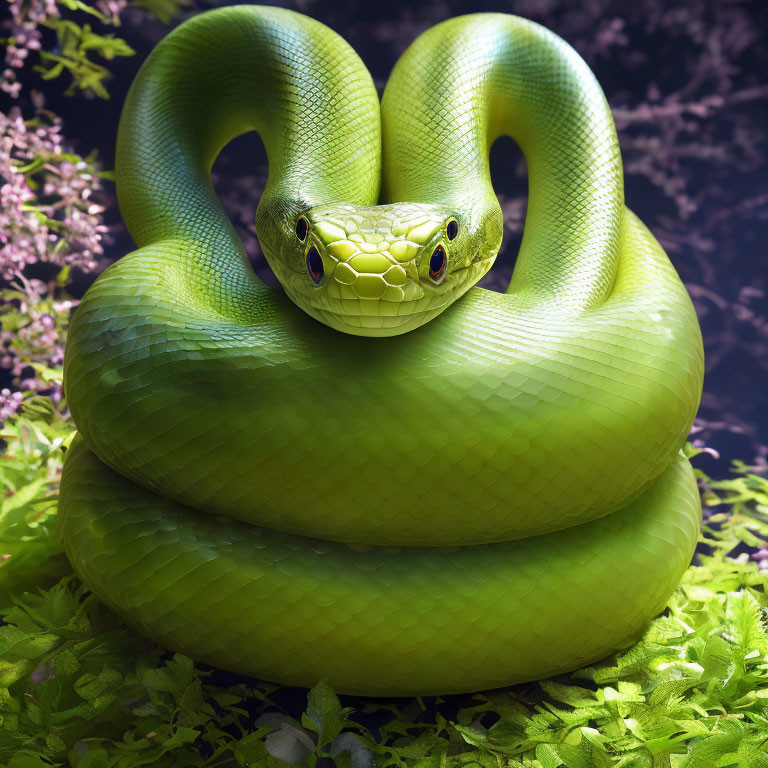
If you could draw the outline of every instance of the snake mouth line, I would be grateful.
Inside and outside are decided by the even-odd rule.
[[[391,315],[376,313],[348,312],[340,313],[314,303],[309,302],[313,309],[326,313],[342,320],[352,317],[357,318],[385,318],[389,320],[401,319],[405,322],[416,316],[443,310],[455,302],[446,302],[423,309],[400,314]],[[368,300],[362,299],[358,301],[371,301],[371,303],[379,304],[380,300]],[[356,301],[351,299],[348,301]],[[389,302],[394,304],[396,302]]]

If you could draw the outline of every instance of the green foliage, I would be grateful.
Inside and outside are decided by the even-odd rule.
[[[81,26],[72,20],[59,18],[50,20],[45,25],[54,30],[57,36],[57,53],[40,51],[41,63],[36,69],[46,81],[55,79],[65,72],[71,76],[71,82],[66,91],[66,95],[73,95],[79,90],[90,90],[102,98],[107,99],[109,95],[104,82],[109,76],[109,70],[93,60],[91,56],[95,54],[108,61],[118,56],[130,56],[134,54],[133,50],[125,41],[110,34],[97,34],[88,23]],[[82,3],[68,3],[66,5],[81,6],[96,15],[100,14]]]
[[[126,627],[75,579],[63,559],[55,534],[55,491],[61,448],[71,436],[71,423],[50,403],[38,397],[7,422],[3,436],[7,444],[0,477],[5,488],[0,529],[1,550],[10,554],[0,566],[1,602],[5,625],[0,627],[0,763],[13,768],[68,766],[79,768],[132,768],[136,766],[231,768],[335,765],[344,768],[403,766],[410,768],[613,768],[768,768],[768,579],[739,547],[765,547],[768,537],[768,482],[737,465],[735,478],[716,482],[698,472],[706,505],[717,509],[705,519],[700,552],[662,616],[653,621],[638,644],[597,664],[557,678],[503,690],[458,697],[393,701],[347,698],[344,707],[325,680],[309,691],[304,713],[292,713],[281,707],[281,687],[247,679],[228,687],[216,685],[208,672],[183,655],[168,653]],[[373,716],[383,723],[376,732],[360,723]]]
[[[159,19],[163,24],[168,24],[178,15],[179,15],[184,7],[188,7],[192,5],[192,0],[132,0],[131,5],[135,7],[143,8]]]
[[[106,13],[95,4],[81,0],[55,0],[55,12],[47,11],[32,22],[23,3],[14,21],[18,24],[39,24],[53,31],[56,37],[55,50],[40,50],[39,63],[34,68],[46,80],[56,79],[63,74],[69,75],[70,82],[65,92],[70,96],[84,90],[105,99],[109,97],[106,83],[110,76],[109,70],[101,61],[109,62],[120,56],[132,56],[134,51],[126,41],[110,33],[93,28],[92,22],[102,27],[120,27],[119,13],[128,5],[146,10],[165,24],[169,24],[184,8],[191,5],[191,0],[137,0],[124,4],[115,3],[111,13]],[[11,37],[0,43],[17,45],[19,41]],[[84,23],[84,15],[91,23]]]
[[[0,606],[9,606],[23,591],[51,586],[58,579],[71,572],[56,534],[56,510],[63,449],[74,434],[73,425],[52,402],[50,398],[33,396],[25,399],[20,413],[6,421],[0,430],[0,439],[7,444],[0,461]],[[49,381],[60,383],[61,369],[41,368],[39,372]]]

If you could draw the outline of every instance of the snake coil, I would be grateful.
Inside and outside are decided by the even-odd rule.
[[[239,6],[208,11],[182,24],[157,46],[136,76],[121,117],[116,165],[120,209],[138,248],[111,266],[90,288],[73,318],[65,358],[65,390],[79,433],[67,454],[60,498],[60,535],[76,573],[99,597],[142,633],[199,661],[286,684],[311,685],[323,676],[340,692],[377,695],[443,694],[491,688],[571,670],[633,642],[662,607],[691,559],[702,513],[692,469],[680,454],[701,396],[703,356],[700,332],[690,299],[660,245],[624,204],[622,162],[610,110],[589,68],[563,40],[532,22],[502,14],[475,14],[445,21],[418,37],[397,63],[380,102],[364,64],[341,38],[317,21],[277,7]],[[259,240],[284,293],[257,279],[210,183],[210,168],[226,142],[250,129],[260,132],[269,160],[269,179],[255,215]],[[487,167],[490,145],[502,134],[516,139],[528,163],[530,189],[524,239],[506,294],[472,287],[493,262],[502,238],[502,217]]]

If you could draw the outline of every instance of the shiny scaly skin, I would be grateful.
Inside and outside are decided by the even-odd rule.
[[[241,6],[202,13],[170,34],[145,62],[126,100],[118,140],[117,173],[121,211],[139,247],[107,270],[87,293],[72,322],[65,363],[65,388],[80,435],[66,459],[60,506],[61,534],[74,568],[89,587],[143,633],[203,661],[279,682],[310,685],[325,676],[339,692],[397,695],[470,691],[541,677],[591,662],[636,638],[673,590],[695,547],[701,508],[689,464],[679,454],[701,398],[703,359],[700,331],[690,299],[661,247],[624,204],[621,161],[613,122],[602,92],[581,58],[553,33],[514,16],[481,14],[452,19],[422,34],[396,65],[380,107],[369,74],[346,42],[314,20],[282,9]],[[271,171],[255,217],[260,241],[285,294],[258,281],[208,181],[212,161],[229,140],[248,129],[260,131]],[[490,266],[501,242],[502,220],[487,168],[490,143],[504,133],[518,141],[529,165],[530,191],[524,242],[506,295],[470,287]],[[429,277],[429,258],[439,244],[447,254],[447,269],[438,281]],[[306,270],[308,249],[316,248],[324,266],[317,284]],[[455,240],[446,235],[451,220],[459,224]]]
[[[690,464],[680,456],[645,495],[624,510],[560,532],[515,541],[469,547],[382,548],[311,539],[226,519],[212,520],[208,514],[160,498],[110,470],[78,439],[67,462],[62,502],[66,511],[67,552],[81,577],[104,601],[145,635],[201,661],[281,683],[306,686],[325,676],[339,692],[378,696],[444,694],[487,689],[569,671],[631,644],[663,606],[690,560],[699,531],[700,503]]]

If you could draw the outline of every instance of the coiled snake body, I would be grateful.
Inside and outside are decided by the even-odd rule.
[[[74,317],[65,360],[65,390],[79,433],[66,457],[60,504],[60,529],[68,556],[82,581],[136,628],[168,647],[221,667],[288,684],[311,685],[323,676],[340,692],[382,695],[446,693],[489,688],[566,671],[631,643],[664,604],[689,562],[698,533],[700,502],[690,466],[679,454],[701,397],[701,336],[690,299],[657,241],[624,205],[621,161],[610,109],[586,64],[558,36],[518,17],[485,13],[448,20],[420,36],[397,63],[380,106],[370,76],[349,45],[320,23],[284,9],[239,5],[211,11],[182,24],[155,49],[133,82],[121,119],[116,170],[121,211],[139,248],[110,267],[89,290]],[[256,214],[258,238],[285,294],[257,280],[209,182],[211,164],[225,143],[249,129],[258,131],[266,147],[270,175]],[[491,265],[501,242],[502,216],[489,179],[488,155],[491,142],[504,133],[519,142],[528,164],[530,191],[524,241],[506,294],[471,287]]]

